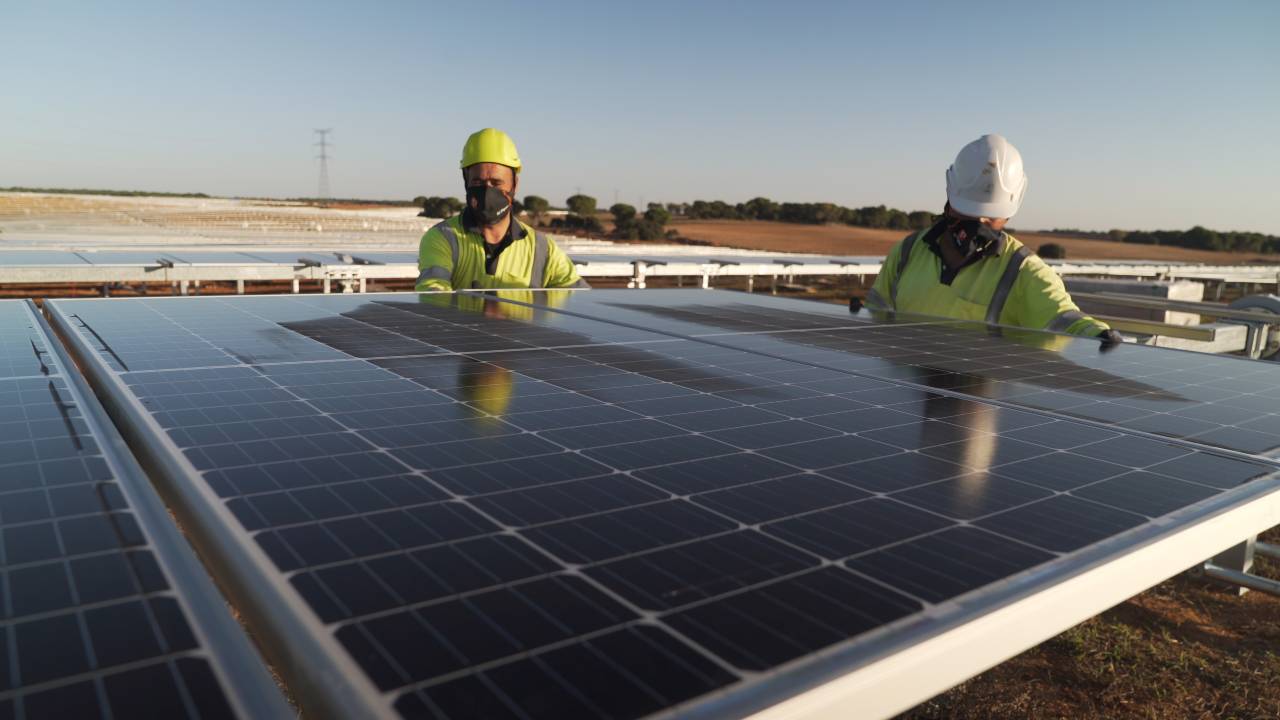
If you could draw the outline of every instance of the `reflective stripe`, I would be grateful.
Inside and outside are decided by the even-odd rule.
[[[914,244],[921,231],[910,235],[903,240],[900,249],[900,253],[896,273],[890,288],[890,296],[891,304],[886,304],[886,307],[896,307],[896,298],[900,281],[907,266],[911,251]]]
[[[548,258],[548,240],[544,234],[535,232],[535,248],[531,273],[530,288],[544,288],[544,283],[546,266]]]
[[[868,292],[865,299],[865,304],[876,307],[888,309],[889,307],[885,300],[875,288],[871,288]]]
[[[579,278],[575,283],[569,286],[569,288],[590,289],[591,287],[583,278]]]
[[[1050,321],[1044,329],[1053,332],[1066,332],[1068,328],[1076,322],[1086,317],[1080,310],[1072,310],[1060,313]]]
[[[1000,279],[994,292],[987,311],[986,320],[987,324],[997,324],[1001,313],[1020,271],[1022,265],[1031,252],[1024,246],[1018,249],[1010,259]]]
[[[420,283],[429,279],[440,279],[448,281],[451,280],[451,272],[446,268],[439,266],[431,266],[421,271],[416,282]]]
[[[456,233],[447,220],[439,223],[433,228],[439,230],[449,244],[451,250],[452,264],[456,269],[459,258],[459,241]]]

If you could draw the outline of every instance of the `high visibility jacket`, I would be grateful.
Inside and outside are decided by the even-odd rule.
[[[418,264],[420,272],[415,288],[419,291],[473,289],[590,287],[579,276],[572,262],[549,237],[512,218],[524,232],[523,237],[515,240],[499,255],[492,276],[486,272],[484,237],[479,233],[466,230],[460,214],[439,223],[426,232],[421,239]]]
[[[922,241],[927,230],[922,230],[907,237],[890,250],[865,304],[871,309],[880,309],[1092,336],[1109,329],[1106,324],[1085,315],[1072,300],[1058,274],[1011,235],[1004,233],[986,257],[959,270],[949,285],[942,283],[943,260]]]

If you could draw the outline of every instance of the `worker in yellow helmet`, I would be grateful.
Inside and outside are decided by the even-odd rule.
[[[1084,314],[1073,301],[1057,273],[1016,239],[1003,231],[1009,219],[1019,211],[1028,183],[1019,151],[1002,136],[987,134],[964,147],[946,173],[948,201],[941,218],[931,227],[909,235],[890,250],[866,302],[867,308],[946,317],[1102,338],[1108,347],[1122,341],[1122,336],[1107,325]]]
[[[463,147],[461,166],[466,195],[465,208],[460,214],[439,223],[425,233],[420,241],[418,291],[446,291],[479,288],[589,288],[579,276],[573,263],[552,240],[516,219],[512,210],[522,165],[512,138],[498,129],[486,128],[470,135]]]

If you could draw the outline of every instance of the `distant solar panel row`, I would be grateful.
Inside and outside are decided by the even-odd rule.
[[[276,687],[131,458],[122,453],[85,403],[93,403],[67,374],[57,347],[45,333],[32,305],[22,301],[0,301],[0,718],[128,718],[159,717],[220,718],[289,711]]]
[[[1225,365],[1208,378],[1175,353],[1125,348],[1099,357],[1097,342],[1032,346],[1018,333],[1000,337],[952,323],[875,325],[831,307],[704,291],[508,294],[517,301],[468,294],[269,297],[50,302],[54,319],[69,331],[100,391],[133,409],[130,423],[168,463],[168,484],[199,486],[225,508],[190,527],[214,547],[244,538],[255,551],[238,582],[311,621],[324,654],[285,672],[357,670],[367,713],[422,717],[633,717],[675,711],[727,716],[762,707],[809,687],[794,678],[838,645],[849,670],[982,611],[983,599],[1018,586],[1029,592],[1063,582],[1070,563],[1124,553],[1124,544],[1176,530],[1178,518],[1272,492],[1280,484],[1275,461],[1220,454],[1197,442],[1141,436],[1117,427],[1018,408],[1018,394],[966,391],[987,381],[1150,405],[1149,415],[1190,409],[1189,387],[1223,388],[1228,377],[1259,382],[1255,396],[1280,386],[1251,363]],[[302,701],[327,710],[348,700],[318,684]]]

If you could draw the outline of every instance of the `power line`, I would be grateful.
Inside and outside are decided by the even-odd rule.
[[[320,162],[319,170],[318,193],[317,197],[320,199],[328,199],[330,191],[328,169],[327,162],[330,156],[327,151],[331,145],[327,140],[327,135],[332,132],[332,128],[326,129],[315,129],[313,132],[319,136],[319,142],[314,144],[320,148],[320,153],[317,157]]]

